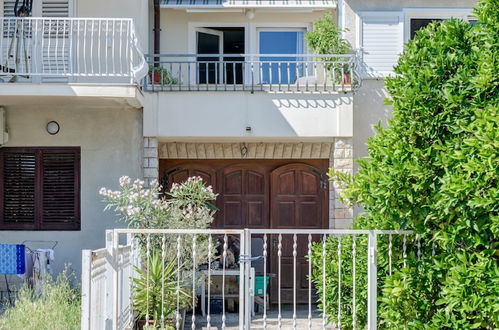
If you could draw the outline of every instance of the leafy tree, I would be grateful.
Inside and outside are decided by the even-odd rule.
[[[334,178],[348,184],[343,196],[346,201],[363,205],[364,213],[356,219],[355,227],[361,229],[412,229],[422,238],[422,259],[409,258],[407,267],[397,268],[393,275],[382,278],[379,307],[381,325],[388,328],[447,329],[499,328],[499,187],[499,94],[499,0],[481,0],[474,11],[480,23],[474,26],[464,21],[455,19],[431,24],[417,33],[416,37],[408,44],[395,69],[396,76],[386,80],[386,87],[390,94],[393,114],[386,127],[377,126],[377,134],[368,141],[369,157],[358,161],[360,167],[353,180],[332,172]],[[381,272],[386,270],[381,262]]]

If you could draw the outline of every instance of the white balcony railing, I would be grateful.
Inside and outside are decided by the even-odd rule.
[[[330,54],[326,55],[294,54],[205,54],[201,55],[183,54],[155,54],[146,56],[149,66],[149,73],[144,80],[144,89],[148,91],[264,91],[303,92],[348,92],[358,88],[360,81],[356,68],[357,58],[356,54]]]
[[[135,83],[141,80],[147,71],[147,67],[144,56],[139,48],[132,19],[93,18],[23,18],[0,17],[0,83],[31,82],[37,83],[54,82],[101,83]]]

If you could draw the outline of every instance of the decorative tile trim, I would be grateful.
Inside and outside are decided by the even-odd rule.
[[[331,153],[332,143],[252,143],[192,143],[173,142],[169,143],[159,143],[159,158],[169,159],[329,159]]]

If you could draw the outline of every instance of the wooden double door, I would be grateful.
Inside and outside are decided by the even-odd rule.
[[[214,204],[218,207],[212,227],[220,229],[260,228],[265,229],[322,229],[328,227],[328,181],[326,175],[328,161],[322,159],[300,160],[266,160],[262,159],[248,160],[160,160],[160,180],[168,190],[172,184],[182,182],[191,176],[200,176],[207,184],[212,186],[218,197]],[[294,286],[293,277],[293,235],[282,235],[281,277],[281,302],[292,302]],[[308,298],[308,263],[306,259],[308,238],[301,234],[298,238],[297,253],[297,297],[299,302],[306,302]],[[269,250],[268,268],[272,274],[278,274],[278,261],[277,257],[278,235],[268,235]],[[271,281],[271,301],[277,302],[277,278]]]

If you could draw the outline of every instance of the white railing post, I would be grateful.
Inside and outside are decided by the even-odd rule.
[[[249,330],[251,323],[251,310],[252,306],[250,306],[251,299],[250,286],[250,280],[252,280],[250,275],[251,261],[251,233],[249,229],[244,229],[241,241],[244,242],[241,244],[240,261],[241,276],[240,285],[240,328],[242,329]],[[241,318],[241,307],[243,308],[242,319]],[[241,295],[243,296],[241,300]]]
[[[377,234],[372,231],[370,231],[368,235],[368,321],[368,329],[372,330],[377,328],[377,266],[376,262],[377,248]]]
[[[82,264],[81,287],[81,330],[90,330],[91,308],[91,277],[92,255],[92,250],[82,250]]]
[[[106,304],[106,328],[117,330],[118,326],[119,299],[118,298],[118,279],[117,262],[118,234],[113,230],[106,230],[106,248],[109,259],[108,266],[106,271],[108,274],[108,281],[106,287],[107,291],[106,296],[108,300]]]

